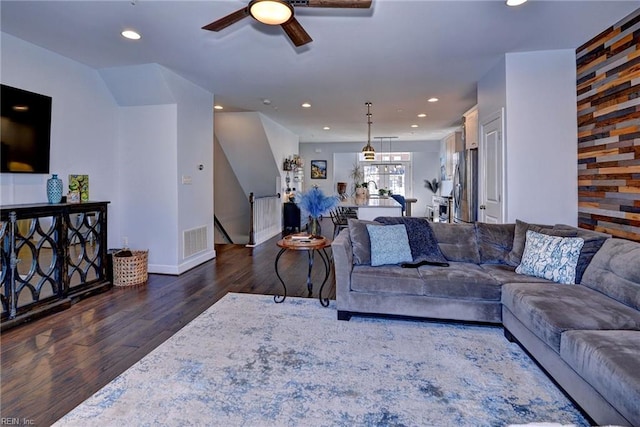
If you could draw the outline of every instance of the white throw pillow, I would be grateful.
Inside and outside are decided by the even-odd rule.
[[[574,284],[576,276],[576,268],[579,256],[584,243],[584,239],[577,237],[566,237],[550,236],[530,230],[526,232],[526,241],[521,263],[516,269],[516,273],[538,277],[564,284]]]

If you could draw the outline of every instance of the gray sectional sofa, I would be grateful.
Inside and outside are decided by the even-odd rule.
[[[397,265],[370,266],[371,249],[364,221],[350,220],[349,228],[342,231],[332,244],[336,281],[336,301],[339,320],[347,320],[353,315],[396,315],[436,319],[503,324],[506,338],[518,342],[596,423],[640,427],[640,243],[634,242],[564,225],[532,225],[519,221],[515,224],[450,224],[434,223],[426,226],[417,218],[395,219],[387,223],[405,223],[414,261],[445,261],[449,266],[427,265],[404,267]],[[575,284],[561,284],[539,277],[516,273],[516,267],[522,262],[528,231],[561,237],[580,237],[584,241],[576,268]],[[416,238],[424,232],[437,243],[435,248]]]

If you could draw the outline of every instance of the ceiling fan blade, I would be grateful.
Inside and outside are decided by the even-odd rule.
[[[294,45],[298,47],[308,43],[313,40],[296,19],[294,16],[290,20],[280,25],[286,33],[294,44]]]
[[[226,16],[203,27],[201,29],[212,31],[219,31],[239,21],[249,15],[248,7],[244,8],[236,11]]]
[[[373,0],[307,0],[307,7],[332,8],[370,8]]]

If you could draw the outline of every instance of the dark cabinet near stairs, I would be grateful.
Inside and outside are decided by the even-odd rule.
[[[283,224],[285,232],[300,232],[306,227],[308,220],[302,217],[300,209],[296,203],[291,202],[283,203]]]

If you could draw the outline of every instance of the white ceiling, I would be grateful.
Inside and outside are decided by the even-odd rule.
[[[187,1],[141,0],[83,1],[1,1],[0,5],[2,31],[98,69],[136,64],[157,63],[169,68],[215,94],[215,102],[224,106],[226,111],[259,111],[299,135],[301,142],[366,141],[367,133],[365,101],[372,101],[372,136],[397,136],[401,140],[441,139],[450,128],[460,124],[461,114],[476,103],[476,83],[508,52],[576,48],[637,8],[639,1],[552,1],[532,0],[517,8],[506,7],[503,0],[482,1],[375,0],[369,10],[349,9],[296,8],[296,17],[315,41],[296,49],[279,27],[268,27],[248,17],[218,33],[202,30],[202,26],[245,6],[245,0]],[[143,35],[140,41],[124,40],[119,33],[126,28],[135,29]],[[438,103],[427,103],[432,95],[441,99]],[[306,101],[313,105],[304,110],[300,105]],[[427,118],[418,118],[417,113],[427,113]]]

